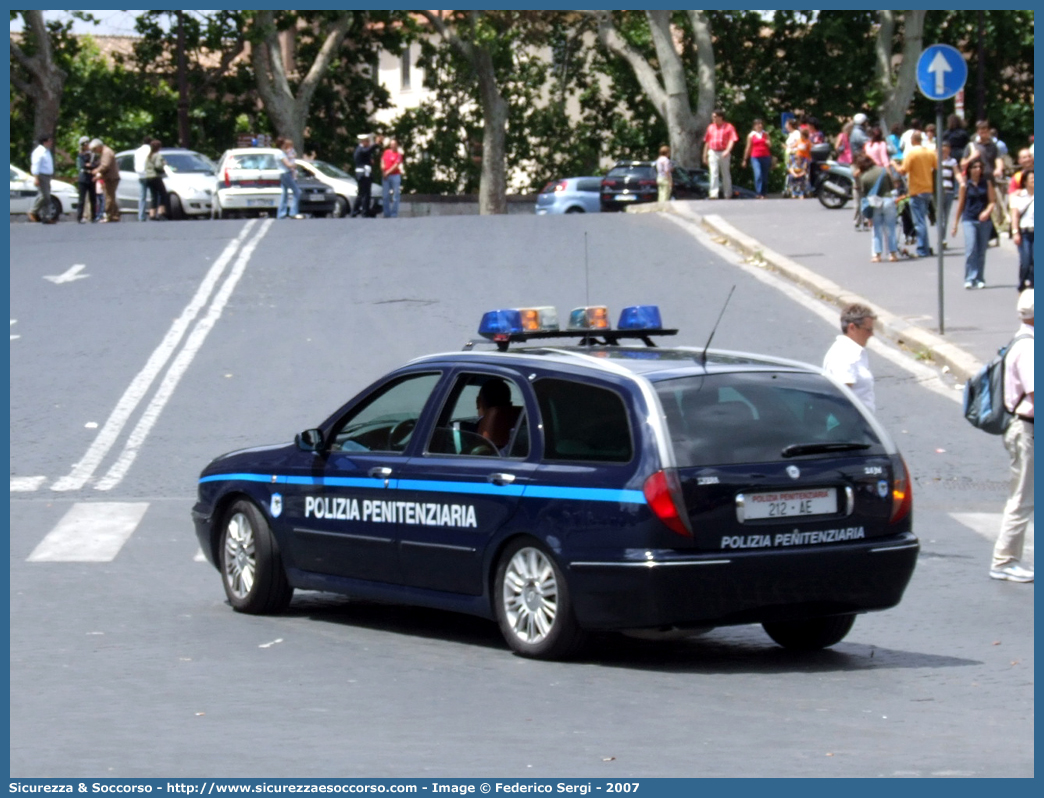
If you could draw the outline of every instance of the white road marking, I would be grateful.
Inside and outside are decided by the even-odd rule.
[[[17,339],[21,337],[20,335],[12,334],[11,333],[10,339],[13,340]],[[11,319],[10,322],[11,326],[12,326],[17,323],[17,320]]]
[[[94,487],[98,490],[110,490],[120,482],[134,461],[141,447],[175,389],[211,330],[219,319],[231,295],[243,274],[254,250],[275,220],[268,218],[261,226],[257,233],[241,250],[238,258],[225,281],[215,296],[206,315],[199,320],[167,372],[156,393],[131,433],[121,454],[107,473]]]
[[[51,489],[57,491],[80,490],[92,476],[114,444],[131,416],[150,388],[153,382],[172,355],[187,330],[209,299],[222,273],[257,220],[249,220],[235,239],[229,243],[207,273],[196,294],[173,324],[142,370],[134,378],[82,459],[75,465],[70,473],[52,484]]]
[[[79,273],[85,268],[85,264],[76,264],[61,275],[53,276],[45,276],[42,278],[57,284],[65,283],[89,277],[90,275]]]
[[[202,548],[197,548],[197,551],[192,559],[196,562],[206,562],[206,558],[203,552]]]
[[[669,219],[685,229],[707,248],[712,249],[724,258],[822,318],[833,327],[837,326],[838,308],[810,297],[803,289],[767,270],[748,263],[737,253],[720,244],[697,224],[674,214],[663,214],[664,218]],[[909,356],[883,343],[878,338],[871,338],[867,348],[913,375],[922,386],[958,404],[963,402],[963,394],[946,384],[934,369],[917,362]]]
[[[949,516],[991,542],[996,542],[1000,530],[1002,513],[967,512],[963,513],[950,513]],[[1034,530],[1034,522],[1032,519],[1028,525],[1024,548],[1026,552],[1033,552]]]
[[[49,534],[44,538],[27,559],[32,562],[108,562],[114,559],[126,541],[136,529],[149,505],[147,502],[129,503],[99,502],[99,503],[75,503]]]
[[[30,477],[11,477],[10,482],[10,492],[27,492],[37,490],[47,478],[46,476],[32,476]]]

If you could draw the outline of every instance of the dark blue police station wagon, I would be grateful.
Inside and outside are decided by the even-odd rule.
[[[617,327],[609,328],[607,308],[578,308],[561,331],[553,307],[488,312],[479,331],[497,346],[418,358],[379,380],[293,443],[238,451],[215,459],[202,473],[193,518],[203,551],[221,573],[228,601],[240,613],[277,613],[287,608],[295,588],[447,609],[497,620],[509,646],[522,655],[554,659],[575,652],[589,630],[619,630],[642,634],[700,632],[719,625],[761,623],[774,641],[791,649],[819,649],[843,640],[858,613],[895,607],[911,577],[920,545],[911,530],[911,484],[905,465],[887,433],[848,390],[811,365],[751,354],[653,346],[652,337],[665,334],[655,307],[626,308]],[[567,346],[519,343],[569,336]]]

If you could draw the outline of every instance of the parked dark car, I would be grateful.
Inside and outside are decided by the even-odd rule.
[[[601,181],[601,207],[603,211],[616,211],[624,209],[627,205],[657,201],[657,191],[655,165],[649,161],[619,161]],[[689,200],[708,198],[710,184],[708,171],[701,168],[687,168],[675,166],[673,172],[673,184],[672,199]],[[733,185],[733,199],[752,199],[756,196],[754,191]]]
[[[674,199],[705,199],[709,196],[710,182],[709,172],[703,168],[689,169],[681,167],[677,167],[673,170],[674,184]],[[757,194],[753,190],[733,184],[732,193],[732,199],[755,199]]]

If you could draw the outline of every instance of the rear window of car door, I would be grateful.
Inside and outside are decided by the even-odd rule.
[[[674,448],[676,461],[680,467],[776,462],[786,459],[782,450],[788,446],[807,444],[850,444],[867,447],[853,450],[856,454],[885,454],[884,447],[867,420],[839,390],[826,379],[814,374],[752,372],[672,379],[656,382],[655,387],[661,401]]]
[[[627,407],[621,395],[611,389],[582,382],[555,378],[542,378],[533,383],[541,414],[544,439],[544,461],[630,462],[634,450]]]

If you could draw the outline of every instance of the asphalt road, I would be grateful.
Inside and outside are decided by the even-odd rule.
[[[605,636],[575,663],[534,662],[512,656],[493,623],[445,613],[301,593],[280,617],[237,616],[226,604],[217,571],[199,560],[189,515],[199,469],[213,456],[241,446],[284,441],[316,423],[382,373],[414,356],[462,347],[486,309],[536,302],[565,310],[583,304],[659,303],[665,323],[682,329],[678,343],[703,345],[731,285],[737,286],[713,345],[819,362],[836,329],[813,309],[668,219],[652,215],[528,216],[155,224],[11,226],[11,751],[11,776],[608,776],[1033,776],[1033,587],[988,580],[990,542],[1006,493],[1007,463],[1001,442],[966,425],[952,396],[926,386],[932,380],[872,351],[880,418],[897,440],[915,478],[915,525],[923,553],[903,603],[895,610],[861,617],[846,640],[830,651],[804,655],[782,651],[757,627],[721,628],[697,639],[665,644]],[[67,561],[39,546],[73,512],[101,519],[94,562]],[[203,300],[199,290],[237,235],[243,243]]]

